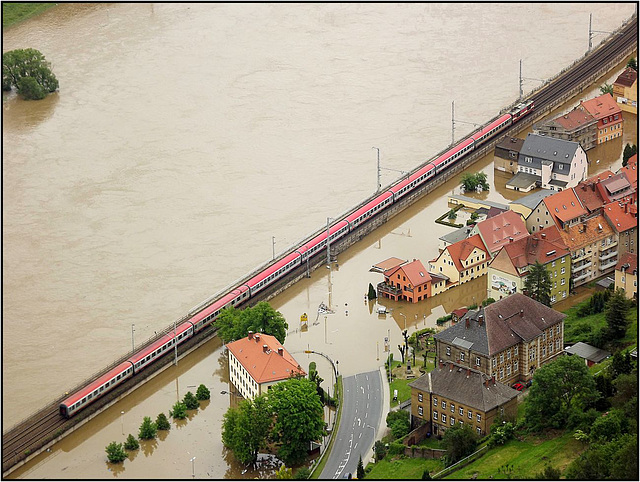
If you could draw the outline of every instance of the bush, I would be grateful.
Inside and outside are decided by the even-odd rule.
[[[118,463],[122,461],[127,458],[127,454],[124,450],[123,445],[114,441],[106,447],[105,452],[106,450],[108,460],[112,463]]]
[[[311,470],[308,467],[304,466],[306,467],[302,467],[294,474],[293,479],[298,480],[305,480],[310,478],[311,474]]]
[[[139,443],[137,439],[131,434],[130,433],[124,444],[124,449],[129,450],[135,450],[139,449]]]
[[[404,454],[405,445],[401,443],[397,442],[392,442],[389,446],[389,447],[388,451],[389,455],[399,455]]]
[[[139,432],[139,438],[143,440],[152,439],[156,438],[157,432],[157,425],[152,421],[150,417],[144,417],[143,422],[140,427]]]
[[[191,410],[198,409],[199,407],[199,403],[197,399],[192,392],[188,391],[185,395],[183,401],[184,405],[186,406],[187,410]]]
[[[513,438],[515,430],[513,424],[510,422],[499,424],[493,424],[491,427],[491,434],[489,438],[488,443],[489,447],[493,447],[497,445],[503,445],[509,440]]]
[[[185,419],[187,416],[186,412],[187,408],[185,404],[181,402],[176,402],[173,407],[173,411],[172,409],[169,413],[170,417],[171,416],[175,419]]]
[[[19,93],[27,100],[40,100],[46,97],[47,93],[43,87],[32,77],[24,77],[17,81],[17,88]]]
[[[210,391],[204,384],[200,384],[196,392],[196,399],[200,401],[203,400],[209,400],[210,398]]]
[[[170,423],[164,413],[160,413],[157,417],[156,421],[156,425],[158,430],[169,430],[171,427]]]
[[[374,452],[376,461],[378,461],[382,459],[386,456],[388,450],[386,444],[379,440],[374,443]]]

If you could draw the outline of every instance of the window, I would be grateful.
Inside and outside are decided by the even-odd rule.
[[[446,401],[442,401],[441,404],[442,409],[445,409],[446,411]]]
[[[459,415],[464,416],[464,409],[463,407],[459,407]]]
[[[438,403],[438,401],[437,397],[434,397],[433,400],[433,405],[437,407]]]
[[[450,424],[452,427],[455,423],[455,419],[452,417],[450,417]]]
[[[450,409],[451,413],[455,413],[455,406],[454,404],[450,404]]]
[[[436,421],[438,420],[438,413],[437,411],[433,411],[433,420]]]
[[[500,379],[504,378],[504,370],[505,369],[501,368],[499,374],[500,372]]]
[[[477,432],[478,435],[482,435],[482,431],[480,427],[478,427],[476,428]]]
[[[555,267],[555,260],[554,260],[551,265],[551,267]]]
[[[419,416],[423,416],[423,408],[422,406],[418,406],[418,414]]]
[[[565,284],[566,279],[564,278],[562,278],[561,281],[561,286]]]
[[[517,356],[518,354],[518,348],[517,344],[514,348],[514,355]]]
[[[507,368],[507,376],[510,376],[511,374],[511,365],[508,365]]]
[[[559,334],[560,334],[560,325],[559,323],[556,327],[556,333]]]
[[[504,355],[502,352],[500,355],[500,363],[502,364],[504,361]]]
[[[476,418],[477,422],[481,422],[481,415],[479,414],[477,414]]]
[[[463,361],[465,360],[465,356],[464,352],[461,352],[460,355],[460,360]]]
[[[444,413],[442,414],[441,415],[441,421],[444,423],[446,423],[447,417]]]
[[[469,410],[468,413],[468,418],[471,419],[472,419],[472,411]]]
[[[476,357],[476,361],[475,362],[476,366],[480,366],[480,357]]]
[[[518,362],[516,359],[514,362],[514,372],[517,372],[518,368]]]
[[[510,360],[511,356],[511,352],[510,348],[507,352],[507,360]]]
[[[553,344],[551,341],[549,344],[549,353],[551,354],[553,351]]]
[[[446,347],[446,353],[449,357],[451,354],[451,349],[450,347]]]
[[[543,357],[546,356],[546,346],[543,346],[542,349],[542,353]]]
[[[493,357],[492,361],[492,365],[495,369],[496,365],[496,361],[497,361],[495,357]]]

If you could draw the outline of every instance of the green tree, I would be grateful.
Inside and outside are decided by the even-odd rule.
[[[293,479],[300,480],[305,480],[310,478],[311,474],[311,470],[307,467],[305,466],[306,467],[301,467],[295,474],[293,478]]]
[[[158,430],[170,430],[171,426],[169,421],[167,417],[164,413],[160,413],[157,417],[156,422],[156,426]]]
[[[323,408],[314,383],[304,378],[292,378],[272,386],[269,396],[270,405],[275,417],[272,433],[272,439],[279,444],[278,456],[287,464],[296,465],[305,460],[310,441],[318,441],[325,433],[324,429],[325,425],[323,418]]]
[[[605,82],[604,85],[601,86],[600,89],[601,94],[609,94],[613,96],[613,85]]]
[[[451,209],[448,214],[447,217],[449,220],[455,220],[457,217],[457,213],[455,209]]]
[[[551,306],[551,299],[550,294],[552,287],[551,277],[544,265],[537,261],[534,264],[529,266],[529,272],[525,280],[524,287],[524,293],[531,298],[547,306]]]
[[[506,422],[504,423],[500,420],[497,421],[500,423],[493,423],[490,429],[491,435],[488,442],[489,448],[497,445],[503,445],[514,436],[515,429],[514,425],[510,422]]]
[[[428,469],[425,469],[423,472],[421,479],[422,480],[432,480]]]
[[[124,449],[122,444],[114,441],[109,444],[105,449],[109,462],[114,463],[118,463],[122,461],[128,457]]]
[[[241,400],[237,408],[229,408],[223,418],[222,440],[224,445],[233,452],[236,459],[246,465],[256,461],[259,450],[266,447],[267,439],[272,422],[272,415],[269,401],[265,395],[261,395],[252,400]]]
[[[482,172],[472,173],[466,172],[461,175],[460,181],[464,191],[467,192],[473,192],[480,188],[484,191],[488,191],[490,187],[487,179],[487,175]]]
[[[219,329],[218,334],[225,344],[227,343],[247,336],[249,331],[268,334],[274,336],[280,343],[284,343],[286,336],[288,325],[281,313],[273,309],[268,303],[263,301],[254,306],[239,310],[234,307],[230,307],[223,310],[215,322],[215,324]]]
[[[183,419],[187,418],[187,414],[186,412],[187,408],[185,404],[182,402],[176,402],[173,407],[173,408],[170,412],[169,410],[169,415],[175,419]]]
[[[378,461],[382,459],[386,456],[387,452],[387,447],[385,443],[380,440],[377,440],[374,444],[374,452],[376,461]]]
[[[593,378],[582,360],[576,356],[564,356],[540,367],[535,373],[535,381],[529,390],[529,395],[524,399],[525,409],[525,416],[527,424],[532,430],[539,431],[548,428],[564,428],[572,413],[583,411],[598,395]]]
[[[361,455],[359,457],[358,465],[357,463],[356,478],[360,480],[364,478],[365,473]]]
[[[199,408],[199,403],[197,399],[191,391],[188,391],[185,395],[183,399],[183,402],[187,409],[188,410],[194,410]]]
[[[623,290],[618,287],[610,297],[605,310],[605,319],[607,323],[607,334],[610,340],[618,340],[625,336],[629,321],[627,318],[629,307]]]
[[[470,425],[466,424],[462,426],[456,425],[446,430],[441,442],[442,448],[446,450],[445,458],[447,467],[448,466],[473,453],[477,445],[477,437]]]
[[[319,396],[322,403],[324,404],[325,400],[324,391],[321,386],[321,383],[325,380],[321,377],[320,377],[317,371],[315,362],[310,362],[309,367],[309,372],[308,376],[311,381],[316,385],[316,390]]]
[[[559,480],[561,475],[561,470],[546,463],[544,470],[538,473],[535,477],[535,479],[540,480]]]
[[[42,53],[34,49],[19,49],[3,53],[3,78],[2,82],[4,90],[10,90],[11,86],[15,86],[20,94],[24,96],[28,99],[38,99],[40,95],[55,91],[59,86],[58,80],[52,72],[49,64]]]
[[[157,432],[157,426],[150,417],[144,417],[143,422],[140,427],[139,432],[139,438],[143,440],[152,439],[156,438]]]
[[[388,413],[386,419],[386,424],[391,430],[394,440],[402,437],[409,433],[410,428],[410,424],[409,413],[405,410],[393,410]]]
[[[609,442],[616,438],[621,434],[622,428],[622,418],[623,416],[621,412],[614,410],[596,419],[592,425],[591,430],[589,435],[591,443],[604,443]]]
[[[200,384],[196,392],[196,396],[197,400],[201,401],[204,400],[209,400],[210,398],[210,392],[208,388],[203,384]]]
[[[637,61],[635,57],[634,57],[630,59],[627,64],[627,67],[631,67],[632,69],[636,71],[638,70]]]
[[[371,283],[369,283],[368,294],[368,299],[371,300],[375,299],[377,298],[377,294],[375,289]]]
[[[124,444],[124,449],[129,450],[135,450],[139,449],[139,443],[137,439],[132,435],[134,434],[129,434]]]
[[[624,148],[623,153],[623,161],[622,166],[626,166],[630,157],[631,157],[637,153],[637,145],[635,144],[631,145],[627,143]]]
[[[292,473],[292,469],[287,467],[283,463],[276,472],[276,479],[291,479],[293,478]]]

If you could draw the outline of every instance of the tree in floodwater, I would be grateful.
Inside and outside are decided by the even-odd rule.
[[[132,435],[134,434],[129,434],[124,444],[124,449],[129,450],[135,450],[139,449],[139,443],[137,439]]]
[[[106,447],[105,451],[107,454],[108,461],[112,463],[117,463],[121,462],[128,457],[123,447],[122,443],[118,443],[113,441]]]
[[[263,301],[254,306],[239,310],[232,306],[224,309],[215,322],[215,326],[219,327],[218,336],[226,343],[240,339],[248,335],[249,330],[255,333],[262,333],[274,336],[280,343],[284,343],[288,326],[282,314],[271,307],[268,303]]]
[[[3,53],[3,71],[2,86],[3,90],[8,91],[14,86],[25,99],[32,100],[36,100],[43,99],[48,93],[53,92],[58,89],[59,84],[43,54],[37,50],[28,48],[30,49],[18,49]]]

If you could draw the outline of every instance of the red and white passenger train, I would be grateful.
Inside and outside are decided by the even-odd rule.
[[[171,351],[175,344],[179,344],[216,320],[219,314],[224,308],[242,303],[284,276],[326,247],[327,230],[312,239],[227,294],[177,327],[175,335],[170,333],[134,354],[127,360],[70,396],[60,404],[59,408],[61,416],[70,417],[127,379],[133,376],[160,357]],[[432,178],[456,163],[458,159],[474,149],[532,111],[534,107],[533,101],[518,104],[514,109],[491,122],[438,157],[416,171],[330,227],[329,232],[330,243],[333,243]]]

